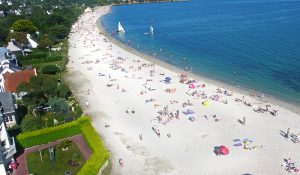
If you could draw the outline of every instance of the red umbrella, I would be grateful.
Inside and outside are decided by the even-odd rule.
[[[193,89],[196,88],[195,84],[191,83],[190,85],[189,83],[189,88]]]
[[[229,149],[225,146],[221,145],[219,149],[221,154],[225,155],[229,154]]]

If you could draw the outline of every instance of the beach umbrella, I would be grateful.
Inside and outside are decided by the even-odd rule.
[[[242,143],[237,143],[232,146],[242,146]]]
[[[221,154],[225,155],[229,154],[229,150],[226,146],[222,145],[221,145],[219,149]]]
[[[188,114],[194,114],[195,112],[189,109],[187,111]]]
[[[190,83],[189,86],[190,89],[192,89],[196,88],[196,85],[194,83]]]
[[[171,77],[165,77],[165,81],[171,81]]]
[[[202,102],[202,105],[206,107],[209,106],[209,102],[210,101],[206,100]]]

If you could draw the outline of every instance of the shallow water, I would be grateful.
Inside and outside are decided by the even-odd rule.
[[[117,39],[147,54],[151,55],[155,54],[160,59],[182,68],[188,67],[192,67],[193,73],[197,73],[214,79],[223,81],[233,85],[256,90],[290,102],[300,104],[300,1],[296,0],[287,1],[279,0],[262,0],[258,1],[250,0],[245,1],[237,0],[196,0],[188,2],[145,4],[117,6],[112,7],[112,12],[103,17],[103,25],[110,34],[116,30],[118,21],[121,21],[126,33],[112,35]],[[144,33],[149,31],[151,24],[154,28],[154,35],[145,35]]]

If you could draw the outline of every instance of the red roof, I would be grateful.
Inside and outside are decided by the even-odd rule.
[[[31,69],[29,70],[19,71],[12,73],[7,73],[3,75],[4,81],[4,87],[6,92],[10,92],[12,93],[16,92],[16,88],[22,83],[25,82],[29,82],[30,78],[34,76],[36,76],[36,71],[35,69]]]

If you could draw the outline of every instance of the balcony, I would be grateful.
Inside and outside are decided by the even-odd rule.
[[[7,159],[8,159],[12,156],[17,152],[16,149],[14,137],[10,137],[9,139],[10,145],[8,149],[7,149],[3,152],[3,156]]]

